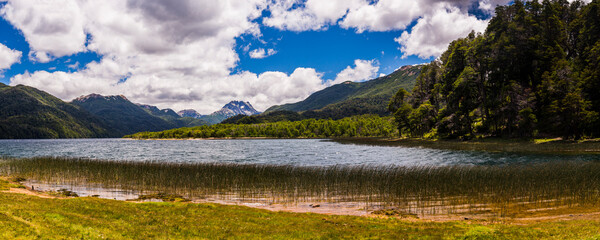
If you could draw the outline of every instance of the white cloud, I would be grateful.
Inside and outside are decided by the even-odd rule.
[[[85,48],[86,35],[83,27],[84,19],[78,2],[69,0],[19,0],[17,1],[9,1],[0,11],[0,15],[21,31],[29,44],[33,52],[30,55],[35,61],[44,62],[50,61],[51,56],[59,57],[72,54],[83,51]]]
[[[422,58],[436,57],[442,54],[448,46],[451,41],[460,37],[464,37],[470,32],[474,30],[477,32],[483,32],[487,26],[488,20],[479,20],[475,17],[461,12],[457,7],[447,6],[443,8],[439,8],[432,14],[419,19],[416,25],[412,28],[411,32],[403,32],[401,36],[395,39],[401,46],[401,50],[405,57],[411,55],[416,55]]]
[[[17,50],[13,50],[2,44],[0,44],[0,72],[5,69],[9,69],[12,65],[16,63],[20,63],[20,59],[23,53]]]
[[[449,42],[459,37],[463,37],[472,30],[483,31],[487,21],[478,19],[467,12],[475,5],[485,12],[492,14],[496,6],[507,4],[510,0],[387,0],[371,1],[363,0],[341,1],[329,1],[309,0],[302,6],[299,0],[287,0],[270,5],[271,17],[264,20],[266,25],[280,29],[296,31],[317,30],[323,29],[330,25],[339,24],[342,28],[354,29],[359,33],[367,31],[409,30],[395,40],[402,45],[401,48],[404,52],[404,56],[416,55],[422,58],[439,55]],[[410,29],[406,29],[416,20],[418,24]]]
[[[422,15],[429,6],[422,1],[406,0],[381,0],[373,4],[363,4],[360,8],[350,11],[346,17],[340,22],[340,25],[345,28],[355,28],[357,32],[370,31],[385,31],[397,29],[400,30],[404,29],[415,19]]]
[[[479,3],[479,9],[489,12],[493,12],[495,8],[496,7],[500,5],[505,5],[512,1],[513,0],[481,0]]]
[[[338,24],[344,28],[356,29],[357,32],[372,31],[404,30],[414,21],[429,14],[440,5],[449,5],[457,8],[466,13],[474,4],[478,4],[480,9],[489,13],[494,11],[495,6],[507,4],[511,0],[423,0],[419,1],[409,0],[380,0],[376,1],[360,0],[307,0],[303,5],[301,0],[283,0],[272,2],[268,8],[271,16],[263,20],[264,25],[284,30],[298,31],[317,30],[323,29],[330,25]]]
[[[270,5],[269,9],[271,16],[267,18],[263,19],[263,23],[267,26],[273,27],[284,30],[298,31],[319,30],[330,24],[335,24],[337,20],[345,16],[349,9],[355,9],[364,4],[364,0],[308,0],[304,3],[304,7],[294,8],[294,6],[300,4],[301,0],[284,0],[277,1]]]
[[[70,100],[83,94],[95,93],[106,94],[123,94],[133,101],[157,105],[161,107],[192,108],[207,112],[217,109],[229,101],[217,98],[220,92],[231,95],[229,88],[217,89],[213,82],[226,81],[238,60],[238,55],[234,50],[235,38],[245,33],[260,36],[258,25],[251,21],[259,16],[267,4],[261,0],[203,0],[111,0],[103,1],[81,0],[46,0],[42,1],[28,0],[12,0],[1,9],[2,16],[22,32],[32,49],[31,57],[38,61],[48,61],[54,58],[84,51],[93,51],[102,55],[102,61],[89,63],[79,71],[71,73],[38,71],[14,76],[10,84],[26,84],[45,90],[65,100]],[[127,76],[127,81],[120,83],[119,80]],[[234,89],[240,84],[228,86]]]
[[[68,68],[73,69],[78,69],[80,64],[78,61],[73,64],[69,64],[68,67]]]
[[[261,59],[266,57],[271,56],[277,53],[277,51],[273,49],[270,49],[266,50],[262,48],[258,48],[249,52],[249,56],[252,58],[257,59]]]
[[[232,90],[230,96],[223,97],[223,100],[239,99],[243,97],[252,103],[257,109],[264,110],[273,105],[285,103],[296,102],[304,99],[311,94],[326,87],[326,83],[322,79],[322,74],[311,68],[297,68],[290,75],[280,72],[265,72],[261,74],[257,74],[249,72],[244,72],[231,76],[225,81],[216,82],[217,88],[222,89],[224,88]]]
[[[354,81],[352,82],[367,80],[371,79],[377,76],[377,73],[379,69],[379,66],[375,66],[378,64],[373,60],[362,60],[358,59],[354,61],[355,67],[353,68],[349,66],[337,74],[335,79],[329,84],[331,85],[336,84],[348,81]]]

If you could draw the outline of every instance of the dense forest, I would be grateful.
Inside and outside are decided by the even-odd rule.
[[[252,137],[283,138],[319,138],[342,137],[393,137],[397,136],[397,131],[391,117],[380,117],[376,115],[363,115],[350,117],[338,120],[327,120],[307,119],[293,122],[285,121],[267,123],[249,124],[220,124],[208,126],[201,126],[175,129],[158,132],[143,132],[125,136],[127,138],[147,139],[150,138],[199,138]]]
[[[516,1],[511,5],[498,7],[484,34],[471,33],[466,37],[453,41],[441,57],[424,67],[413,90],[409,93],[401,88],[389,103],[389,110],[393,112],[401,134],[413,137],[470,139],[476,137],[498,136],[507,137],[560,137],[574,139],[585,137],[598,137],[600,133],[600,51],[600,1],[595,0],[587,5],[579,1],[569,2],[564,0],[526,2]]]
[[[22,85],[18,85],[13,87],[0,83],[0,139],[55,138],[79,138],[102,137],[114,137],[121,136],[113,134],[107,124],[86,111],[78,107],[65,102],[47,93],[34,88]]]

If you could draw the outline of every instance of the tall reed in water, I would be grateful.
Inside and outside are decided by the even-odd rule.
[[[311,201],[354,202],[400,208],[410,212],[421,211],[448,212],[483,209],[501,212],[508,207],[523,206],[530,208],[585,205],[600,206],[600,162],[556,162],[522,165],[494,166],[421,166],[412,167],[390,166],[345,166],[315,167],[280,165],[204,163],[185,163],[114,161],[71,158],[46,158],[4,159],[0,161],[0,171],[1,175],[18,176],[45,182],[76,185],[97,184],[106,187],[147,192],[163,192],[183,195],[192,198],[216,197],[221,198],[236,198],[251,200],[261,199],[277,203],[287,203]]]

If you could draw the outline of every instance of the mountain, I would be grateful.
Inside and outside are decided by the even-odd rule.
[[[152,115],[160,118],[172,124],[176,127],[188,127],[204,125],[209,125],[210,123],[200,119],[192,117],[183,117],[171,109],[160,109],[155,106],[140,104],[136,104],[147,112]]]
[[[43,91],[30,87],[22,85],[11,87],[0,83],[0,138],[4,139],[8,138],[12,139],[17,138],[23,139],[28,138],[80,138],[103,137],[117,136],[110,131],[106,123],[84,110],[78,107],[63,101]]]
[[[249,116],[253,115],[260,114],[260,112],[254,109],[252,105],[248,102],[238,101],[231,101],[219,110],[209,115],[202,116],[200,119],[210,123],[215,124],[219,123],[228,118],[239,115],[244,115]]]
[[[131,102],[125,97],[121,95],[115,96],[104,96],[96,94],[91,94],[86,96],[82,96],[70,102],[88,111],[104,121],[120,135],[124,135],[144,131],[158,131],[177,127],[174,124],[170,123],[159,117],[153,115],[144,110],[143,108]]]
[[[314,93],[304,100],[296,103],[287,104],[271,107],[263,113],[258,115],[248,116],[239,115],[226,119],[221,123],[237,124],[260,123],[280,121],[295,121],[312,118],[317,119],[341,119],[347,117],[359,115],[372,114],[383,116],[390,114],[387,107],[392,96],[401,88],[409,91],[413,88],[417,78],[421,71],[423,65],[403,66],[389,75],[363,82],[346,82],[328,87],[320,91]]]
[[[387,113],[386,108],[390,98],[401,88],[405,88],[409,92],[413,87],[417,78],[422,68],[421,64],[412,66],[405,66],[400,68],[389,75],[363,82],[352,82],[348,81],[343,83],[334,85],[312,94],[305,100],[295,103],[273,106],[266,110],[265,113],[285,110],[298,112],[311,111],[334,111],[340,108],[349,110],[358,104],[364,105],[358,109],[369,110],[361,114],[372,113]],[[312,113],[319,115],[320,113]]]
[[[199,114],[196,110],[190,109],[184,109],[186,110],[182,110],[176,113],[182,117],[186,117],[199,118],[203,116],[204,115]]]
[[[158,117],[173,118],[180,118],[180,116],[175,112],[171,109],[162,109],[162,110],[155,106],[148,105],[142,104],[137,104],[137,105],[145,110],[149,113],[153,115]]]
[[[392,96],[401,88],[403,88],[409,91],[413,88],[417,77],[421,71],[423,65],[413,65],[411,66],[403,66],[392,73],[386,76],[363,82],[352,82],[348,81],[343,83],[334,85],[314,93],[304,100],[299,102],[269,107],[263,114],[255,117],[259,118],[272,119],[272,115],[267,117],[266,114],[280,111],[284,111],[275,119],[279,119],[283,116],[289,116],[296,119],[298,117],[288,111],[299,112],[303,118],[326,118],[339,119],[350,116],[367,114],[388,115],[387,106]]]
[[[91,94],[86,96],[82,96],[72,101],[72,104],[79,106],[105,122],[114,132],[120,136],[143,131],[160,131],[174,128],[207,125],[208,123],[202,120],[188,117],[182,117],[170,109],[160,109],[155,106],[140,104],[135,104],[129,101],[126,97],[121,95],[115,96],[104,96],[96,94]]]

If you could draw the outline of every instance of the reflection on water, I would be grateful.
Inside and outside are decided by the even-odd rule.
[[[402,166],[429,165],[481,164],[490,165],[513,163],[522,163],[564,160],[600,160],[600,154],[573,155],[526,154],[518,153],[498,153],[478,151],[432,149],[419,147],[343,144],[328,140],[310,139],[271,139],[207,140],[138,140],[116,139],[53,139],[51,140],[0,140],[0,156],[23,157],[50,156],[81,157],[88,158],[114,160],[128,160],[139,161],[150,160],[185,163],[202,162],[277,164],[312,166],[350,165],[398,165]]]
[[[34,180],[29,180],[21,183],[28,188],[37,191],[46,192],[50,191],[52,192],[56,192],[62,189],[66,189],[75,193],[81,197],[96,197],[108,199],[123,200],[129,200],[138,198],[139,194],[138,192],[114,188],[105,188],[100,185],[86,184],[77,185],[55,184],[51,184],[38,181]]]

